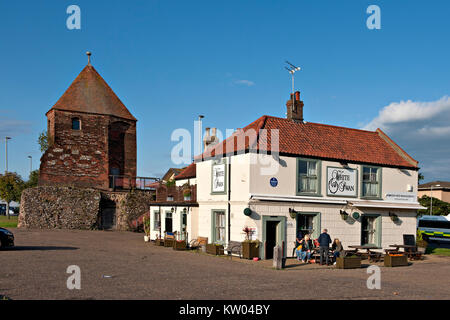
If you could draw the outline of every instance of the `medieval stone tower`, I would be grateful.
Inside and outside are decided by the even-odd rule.
[[[116,177],[124,177],[122,181],[136,177],[136,125],[137,121],[91,64],[89,59],[87,66],[83,69],[70,86],[52,108],[46,113],[49,142],[49,147],[41,158],[39,185],[71,186],[107,190],[111,189]]]

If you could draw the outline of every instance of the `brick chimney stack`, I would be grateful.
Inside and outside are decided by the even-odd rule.
[[[295,93],[290,95],[291,96],[289,100],[288,100],[286,104],[287,110],[287,119],[289,119],[293,120],[297,122],[303,122],[303,109],[304,103],[300,99],[300,93],[301,92],[297,91]],[[293,106],[293,102],[294,100],[294,104]]]
[[[208,148],[218,144],[219,140],[217,136],[217,128],[212,128],[207,127],[206,129],[205,127],[205,134],[203,140],[204,146],[204,150],[208,149]],[[210,130],[212,131],[210,134]]]

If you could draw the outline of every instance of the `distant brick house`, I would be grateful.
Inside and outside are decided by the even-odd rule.
[[[177,232],[177,240],[190,240],[198,236],[197,230],[198,224],[197,218],[198,214],[196,171],[196,164],[192,163],[174,177],[175,185],[167,185],[162,180],[156,183],[156,201],[152,201],[150,205],[151,228],[150,235],[151,239],[156,239],[164,236],[165,232]]]
[[[450,182],[446,181],[432,181],[434,182],[430,182],[422,184],[418,186],[418,197],[420,198],[424,196],[433,197],[438,199],[442,201],[449,202],[450,204]]]
[[[125,177],[121,182],[126,181],[126,176],[131,178],[136,176],[136,119],[129,111],[91,64],[88,63],[55,105],[46,113],[50,148],[41,157],[39,185],[66,185],[80,187],[87,187],[106,190],[110,189],[115,181],[112,177]]]

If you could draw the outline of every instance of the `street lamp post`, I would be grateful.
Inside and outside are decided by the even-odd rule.
[[[199,126],[199,142],[198,140],[199,146],[198,151],[199,149],[199,155],[201,155],[203,150],[203,139],[202,134],[203,136],[202,127],[202,120],[204,117],[204,115],[200,115],[198,116]]]
[[[7,148],[8,140],[9,140],[12,138],[7,136],[5,138],[5,175],[8,171],[8,146]]]
[[[431,199],[430,211],[430,215],[433,215],[432,206],[433,208],[433,202],[432,198],[433,200],[432,193],[433,189],[433,185],[431,185],[430,197]],[[440,187],[439,183],[438,185],[434,185],[434,187]]]
[[[28,157],[30,160],[30,174],[31,176],[32,168],[32,156],[28,156]]]

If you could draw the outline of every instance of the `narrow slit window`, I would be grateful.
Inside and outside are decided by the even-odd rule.
[[[81,126],[80,119],[78,118],[72,118],[72,130],[80,130]]]

